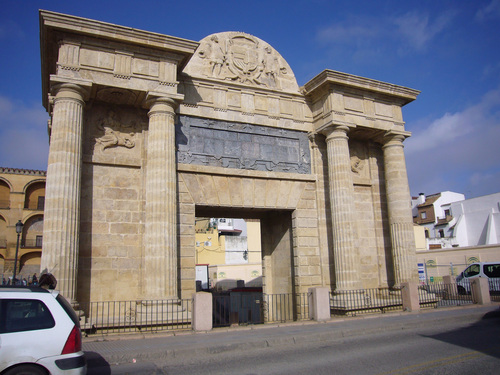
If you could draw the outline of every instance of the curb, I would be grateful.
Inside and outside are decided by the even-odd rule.
[[[308,321],[304,322],[240,327],[218,329],[208,332],[189,332],[185,331],[181,333],[124,335],[107,339],[84,340],[84,347],[89,368],[96,368],[106,365],[116,365],[147,361],[164,360],[168,358],[177,358],[210,355],[230,352],[281,346],[286,347],[301,344],[311,344],[332,341],[364,335],[413,329],[424,328],[431,324],[438,324],[444,327],[448,324],[456,324],[458,320],[464,324],[478,322],[479,316],[498,309],[498,304],[487,306],[481,306],[465,307],[442,310],[437,312],[456,311],[456,316],[452,319],[446,316],[427,317],[429,312],[436,313],[436,310],[413,313],[390,313],[374,316],[356,317],[344,319],[334,319],[324,322],[316,322]],[[304,326],[318,326],[323,325],[325,329],[320,332],[295,332],[288,335],[283,331],[287,328],[295,328],[299,329]],[[277,329],[281,331],[277,337],[271,331],[267,337],[255,337],[245,334],[253,332],[259,334],[267,330]],[[153,339],[171,338],[163,348],[160,342],[155,341],[158,346],[154,347],[146,344]],[[116,348],[124,340],[139,340],[138,345],[130,345],[122,349]],[[345,327],[344,323],[363,322],[368,322],[362,327],[357,328]],[[196,342],[197,337],[204,338],[208,336],[214,339],[209,342]],[[173,337],[185,338],[184,342],[172,343]],[[241,333],[238,337],[223,337],[223,335]],[[406,321],[394,322],[392,318],[402,317]],[[369,320],[376,325],[372,327],[367,326]],[[222,344],[219,339],[225,340]]]

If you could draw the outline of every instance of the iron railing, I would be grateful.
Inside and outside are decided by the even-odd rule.
[[[83,315],[81,319],[81,329],[88,335],[98,333],[106,334],[111,333],[157,331],[187,329],[191,327],[191,299],[173,300],[119,301],[91,302],[87,304],[80,304],[80,313]]]
[[[496,278],[494,279],[489,279],[488,281],[491,301],[500,302],[500,279]]]
[[[372,288],[374,289],[351,290],[338,292],[338,291],[331,292],[330,297],[330,303],[331,315],[345,315],[354,316],[358,314],[369,313],[384,313],[387,311],[393,311],[402,310],[403,303],[400,289]]]
[[[452,283],[449,284],[441,282],[437,282],[435,283],[420,285],[418,289],[419,303],[421,307],[434,307],[436,308],[446,306],[459,306],[473,303],[473,297],[471,293],[461,293],[456,284]]]
[[[307,293],[297,294],[288,293],[282,294],[271,294],[239,292],[222,292],[220,293],[213,293],[213,327],[220,327],[238,324],[256,324],[281,322],[302,320],[309,319],[308,314],[308,301]]]
[[[309,319],[309,312],[308,293],[301,293],[297,294],[288,293],[284,294],[268,294],[264,295],[264,316],[266,322],[280,322],[304,320]]]

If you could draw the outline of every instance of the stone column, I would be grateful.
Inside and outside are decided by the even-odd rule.
[[[57,280],[57,288],[69,301],[76,302],[76,294],[79,245],[80,202],[82,146],[83,111],[84,103],[84,87],[69,83],[64,83],[55,87],[55,95],[52,114],[52,122],[46,184],[44,220],[43,248],[41,262],[41,272],[45,270],[53,274]]]
[[[416,253],[411,206],[411,202],[403,146],[404,135],[390,134],[386,138],[383,148],[384,156],[385,182],[392,251],[395,277],[395,286],[399,286],[404,282],[418,282],[418,272],[416,260]]]
[[[144,255],[144,277],[143,292],[147,299],[168,299],[177,298],[177,195],[174,108],[176,103],[171,98],[162,97],[153,99],[150,103],[147,154],[146,191]]]
[[[331,206],[333,241],[333,251],[335,266],[336,292],[361,289],[360,261],[357,245],[357,237],[354,210],[354,192],[347,132],[349,127],[343,126],[332,126],[323,131],[326,136],[328,163],[329,193]]]

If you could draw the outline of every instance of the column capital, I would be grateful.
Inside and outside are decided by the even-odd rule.
[[[399,133],[387,132],[384,136],[382,140],[383,145],[382,148],[390,147],[395,146],[403,147],[403,142],[408,136],[409,135]]]
[[[180,94],[166,95],[165,93],[147,92],[146,98],[144,102],[144,106],[151,111],[156,110],[157,112],[158,108],[154,109],[153,107],[163,106],[168,112],[172,112],[179,104],[184,99],[184,95]],[[171,107],[171,110],[168,110],[167,107]]]
[[[341,138],[348,139],[347,133],[349,132],[350,128],[349,126],[345,125],[329,125],[319,130],[321,131],[318,131],[325,136],[327,141],[333,139]]]
[[[83,101],[85,101],[89,99],[92,86],[92,82],[85,80],[62,77],[55,75],[50,76],[51,90],[51,95],[56,99],[62,96],[77,99]]]

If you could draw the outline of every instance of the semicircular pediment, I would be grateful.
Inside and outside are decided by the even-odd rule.
[[[222,32],[210,35],[201,40],[198,48],[183,71],[191,77],[212,79],[287,92],[298,93],[299,89],[296,79],[289,65],[274,48],[262,40],[249,34],[238,32]]]

